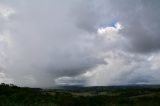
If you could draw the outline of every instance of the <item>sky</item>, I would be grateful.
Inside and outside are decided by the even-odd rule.
[[[49,87],[67,85],[96,86],[123,85],[134,84],[160,84],[160,26],[160,0],[0,0],[0,83],[11,83],[19,86],[40,87]]]

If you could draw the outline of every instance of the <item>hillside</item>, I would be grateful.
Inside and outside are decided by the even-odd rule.
[[[0,106],[159,106],[160,104],[160,89],[158,85],[152,86],[154,85],[148,86],[120,86],[100,87],[63,87],[55,89],[42,89],[38,88],[18,87],[17,86],[10,84],[11,85],[5,84],[4,83],[0,85]]]

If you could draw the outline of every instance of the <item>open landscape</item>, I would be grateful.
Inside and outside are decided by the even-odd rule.
[[[65,86],[53,89],[44,89],[36,88],[18,87],[14,85],[10,84],[11,85],[5,84],[4,83],[0,85],[0,106],[159,106],[160,104],[160,86],[158,85],[142,85],[122,86],[110,86],[106,87],[102,86],[96,87],[77,87]]]
[[[0,106],[160,106],[160,0],[0,0]]]

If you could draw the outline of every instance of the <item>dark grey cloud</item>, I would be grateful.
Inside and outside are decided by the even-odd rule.
[[[151,57],[159,57],[158,52],[159,54],[160,44],[159,42],[160,38],[159,24],[160,18],[159,8],[160,2],[157,0],[120,0],[116,1],[110,0],[94,0],[90,1],[82,0],[71,0],[67,1],[61,0],[57,0],[49,1],[51,0],[40,1],[36,0],[32,1],[25,0],[17,1],[19,0],[9,1],[0,1],[3,6],[7,6],[2,9],[12,8],[15,12],[6,21],[2,15],[3,20],[0,20],[0,33],[5,33],[6,40],[0,40],[0,45],[6,45],[6,47],[1,47],[1,54],[6,54],[0,56],[6,58],[0,60],[0,62],[4,61],[4,65],[0,64],[2,68],[0,72],[5,76],[6,75],[13,83],[24,86],[49,86],[57,84],[64,84],[68,85],[73,84],[96,85],[119,84],[123,84],[145,82],[154,83],[154,80],[159,81],[158,74],[159,76],[158,65],[152,66],[153,63],[158,64],[159,60],[152,59]],[[101,34],[97,32],[100,28],[104,28],[106,32]],[[116,24],[121,25],[123,28],[117,28]],[[0,38],[3,38],[1,34]],[[6,35],[7,31],[8,35]]]
[[[160,39],[159,35],[160,31],[159,30],[160,24],[158,23],[160,20],[160,12],[159,14],[160,6],[159,8],[160,2],[157,0],[152,0],[154,1],[146,0],[134,0],[136,1],[126,0],[113,1],[111,0],[103,0],[97,1],[99,0],[95,0],[91,2],[90,1],[86,2],[82,1],[82,5],[78,11],[79,15],[77,15],[77,19],[79,23],[78,25],[82,27],[83,29],[91,31],[96,31],[96,27],[102,24],[103,25],[104,24],[108,25],[114,21],[115,19],[121,22],[121,23],[124,27],[124,28],[121,32],[121,34],[127,38],[130,42],[131,46],[126,49],[132,51],[130,52],[148,53],[153,51],[157,51],[160,49],[160,45],[159,40]]]
[[[122,5],[122,7],[117,6],[119,7],[117,8],[122,8],[122,9],[120,12],[122,15],[121,20],[125,28],[122,31],[122,35],[129,39],[131,44],[131,46],[130,50],[134,52],[147,53],[157,51],[160,49],[160,45],[159,40],[160,39],[159,35],[160,31],[159,32],[158,27],[160,27],[160,25],[158,22],[160,19],[160,13],[158,12],[160,9],[159,7],[160,3],[158,0],[148,1],[150,0],[144,1],[146,0],[139,0],[135,1],[126,1],[125,4],[123,4],[119,1],[118,5]],[[131,7],[126,6],[126,2],[127,4]],[[123,12],[122,13],[121,11],[125,11]]]
[[[89,33],[78,28],[74,23],[73,19],[71,18],[75,16],[72,13],[72,7],[77,4],[72,0],[68,2],[64,1],[29,1],[23,0],[23,2],[14,1],[18,3],[17,5],[11,2],[7,2],[16,12],[11,20],[13,28],[8,28],[11,34],[10,38],[12,39],[12,46],[9,50],[8,58],[10,62],[5,73],[14,79],[14,83],[21,85],[26,85],[26,80],[31,80],[32,84],[27,84],[31,86],[47,86],[54,85],[54,80],[59,77],[64,76],[73,76],[81,74],[85,72],[89,69],[101,64],[105,63],[102,58],[97,57],[99,51],[95,51],[94,43],[90,37]]]

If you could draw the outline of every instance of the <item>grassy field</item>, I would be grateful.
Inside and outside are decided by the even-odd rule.
[[[88,88],[80,87],[76,88],[72,87],[68,88],[49,89],[29,88],[23,87],[18,87],[14,85],[1,84],[0,87],[0,106],[160,106],[160,88],[156,86],[146,86],[148,87],[142,86],[134,86],[130,87],[126,86],[120,87],[86,87]]]

